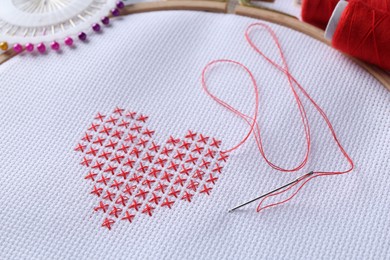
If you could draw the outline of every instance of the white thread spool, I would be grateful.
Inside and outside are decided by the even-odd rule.
[[[336,30],[338,24],[340,20],[342,14],[348,4],[348,2],[344,1],[340,1],[335,8],[329,21],[326,28],[325,33],[325,38],[331,41]]]

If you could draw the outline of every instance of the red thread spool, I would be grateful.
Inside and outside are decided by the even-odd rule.
[[[385,11],[390,11],[390,0],[364,0],[365,3],[373,8],[374,8]]]
[[[325,29],[330,18],[339,0],[303,0],[302,5],[302,10],[301,12],[302,20],[321,29]],[[380,0],[370,0],[373,1],[382,1]]]
[[[390,8],[390,1],[371,0],[366,2],[359,0],[351,0],[342,15],[332,39],[332,45],[337,49],[350,55],[371,63],[375,64],[384,69],[390,70],[390,12],[388,11]]]

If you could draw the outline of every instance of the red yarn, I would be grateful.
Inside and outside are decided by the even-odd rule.
[[[390,7],[390,1],[385,1],[371,0],[369,5],[362,1],[358,0],[351,0],[341,16],[341,17],[338,25],[332,39],[332,45],[337,49],[350,55],[371,63],[375,64],[384,69],[390,70],[390,12],[388,11]]]
[[[268,165],[274,169],[284,172],[294,172],[303,168],[307,163],[311,146],[310,126],[307,117],[305,108],[299,95],[300,94],[307,98],[324,120],[339,150],[348,162],[349,166],[346,170],[334,171],[316,171],[311,175],[307,175],[292,185],[278,192],[273,193],[263,198],[259,204],[257,210],[258,212],[264,209],[284,203],[290,200],[302,189],[305,184],[316,177],[348,173],[353,170],[354,164],[352,160],[344,149],[340,142],[330,121],[325,113],[322,109],[293,76],[290,71],[285,57],[279,41],[274,31],[268,25],[261,23],[254,23],[248,27],[245,33],[245,38],[254,51],[287,77],[289,86],[298,107],[305,134],[306,142],[306,151],[303,159],[294,167],[290,169],[283,168],[273,163],[268,159],[264,149],[261,134],[261,128],[257,121],[259,105],[259,88],[252,72],[243,64],[237,61],[226,59],[215,60],[208,63],[203,70],[201,80],[203,88],[208,95],[218,103],[244,120],[250,127],[249,131],[239,143],[231,148],[223,152],[231,152],[237,149],[247,141],[249,137],[253,134],[260,153]],[[252,116],[243,113],[210,92],[206,83],[206,73],[211,67],[222,63],[228,63],[236,65],[245,71],[251,80],[254,92],[255,100],[255,108]],[[252,40],[250,36],[251,30],[256,27],[260,27],[266,30],[271,37],[278,49],[283,64],[278,64],[263,53]],[[295,191],[286,199],[269,205],[263,206],[264,201],[271,197],[279,195],[292,189],[295,188]]]
[[[367,5],[380,10],[386,11],[390,11],[390,0],[364,0],[363,2],[367,4]]]
[[[325,29],[332,14],[339,0],[303,0],[302,4],[302,8],[301,12],[302,20],[308,23],[324,30]],[[373,1],[382,1],[380,0],[370,0]]]

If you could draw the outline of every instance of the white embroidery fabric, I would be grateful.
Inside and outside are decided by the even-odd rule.
[[[59,54],[52,52],[42,56],[21,55],[0,66],[0,259],[108,259],[384,259],[390,256],[389,208],[390,130],[390,94],[371,75],[338,52],[300,33],[275,25],[271,25],[279,36],[292,72],[329,116],[344,146],[356,163],[356,169],[348,175],[319,178],[311,182],[289,203],[256,214],[256,203],[229,214],[228,209],[289,181],[311,170],[339,170],[348,166],[337,150],[323,121],[307,102],[313,145],[308,165],[300,173],[286,174],[271,170],[261,157],[252,138],[230,157],[210,196],[198,196],[190,203],[181,200],[170,209],[160,209],[151,217],[143,214],[132,223],[119,223],[110,231],[101,226],[102,217],[92,213],[97,201],[90,193],[91,187],[84,179],[87,170],[80,163],[80,154],[73,150],[97,112],[108,113],[118,106],[146,114],[150,117],[150,125],[161,142],[171,135],[182,136],[190,129],[221,138],[225,149],[237,143],[249,129],[244,122],[218,105],[203,92],[200,82],[201,69],[212,59],[224,58],[235,59],[247,65],[254,73],[260,87],[260,119],[265,148],[272,160],[286,167],[294,165],[303,156],[304,142],[302,127],[285,78],[250,49],[244,38],[244,29],[255,20],[233,15],[180,11],[137,14],[119,19],[102,36],[92,37],[89,43]],[[234,66],[220,65],[209,73],[208,81],[212,91],[246,113],[251,114],[254,106],[250,82],[245,73]],[[263,51],[278,59],[274,44],[264,32],[256,31],[253,37]]]

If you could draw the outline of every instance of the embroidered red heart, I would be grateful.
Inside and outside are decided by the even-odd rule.
[[[198,194],[209,195],[219,176],[228,158],[227,154],[221,152],[221,141],[208,136],[190,131],[182,138],[175,138],[171,136],[166,143],[159,144],[153,140],[155,132],[147,127],[148,116],[120,108],[116,108],[110,115],[104,115],[99,112],[75,149],[84,155],[81,164],[88,169],[85,179],[93,183],[91,193],[99,198],[99,202],[94,209],[95,212],[103,213],[105,219],[102,225],[110,230],[115,222],[122,221],[131,222],[139,214],[145,214],[152,216],[158,208],[166,208],[171,209],[174,203],[179,200],[191,202],[194,196]]]

